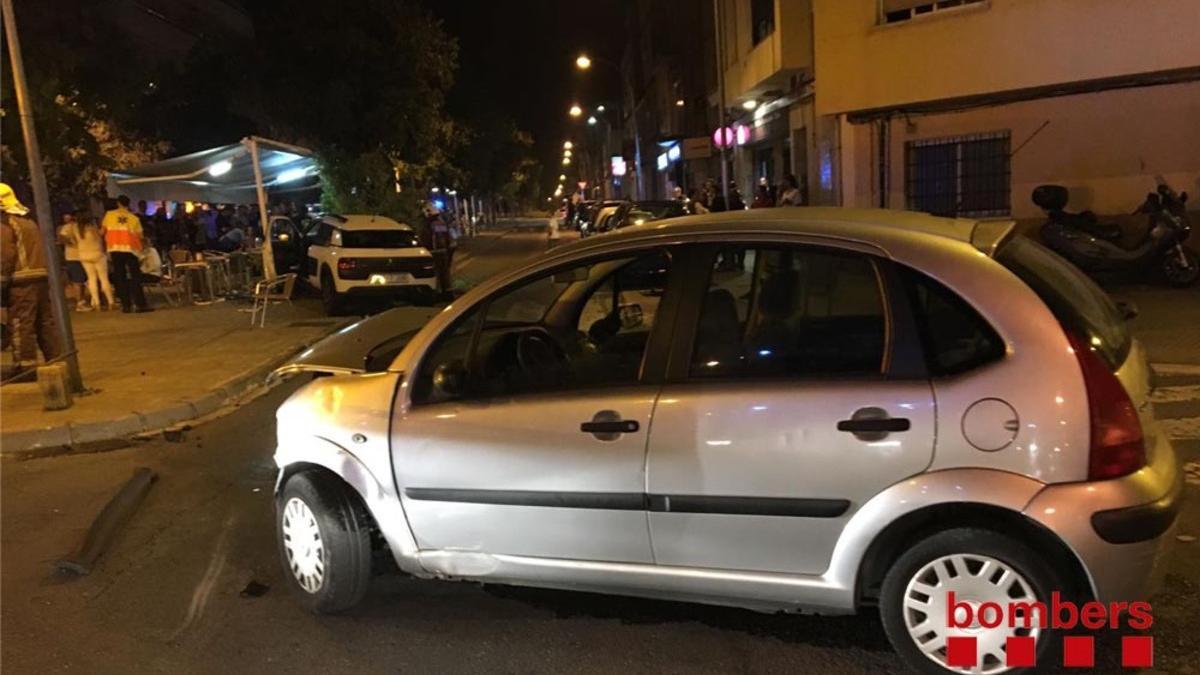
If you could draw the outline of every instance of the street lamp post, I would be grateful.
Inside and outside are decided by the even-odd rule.
[[[603,59],[597,58],[593,59],[586,54],[580,54],[576,60],[576,67],[583,71],[589,70],[594,63],[599,63],[613,69],[621,80],[626,96],[629,101],[629,108],[628,112],[630,116],[635,147],[635,182],[638,199],[644,198],[641,146],[637,115],[637,105],[631,81],[625,77],[625,73],[615,64]]]
[[[51,211],[48,189],[42,164],[35,123],[27,86],[12,0],[0,0],[0,11],[2,15],[13,73],[13,86],[18,106],[38,221],[47,258],[48,280],[52,309],[63,347],[69,387],[75,392],[83,392],[83,386],[69,312],[66,308],[61,266],[58,255],[57,239]]]

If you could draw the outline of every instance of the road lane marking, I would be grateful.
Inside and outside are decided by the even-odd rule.
[[[1200,375],[1200,365],[1185,364],[1152,363],[1151,366],[1157,373],[1164,375]]]
[[[1200,439],[1200,417],[1188,417],[1190,418],[1159,419],[1158,424],[1168,435],[1172,440],[1189,440]]]
[[[1200,401],[1200,385],[1186,385],[1184,386],[1174,386],[1160,387],[1156,389],[1151,393],[1150,398],[1151,402],[1160,403],[1190,401]]]

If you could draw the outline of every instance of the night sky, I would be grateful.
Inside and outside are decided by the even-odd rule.
[[[445,21],[446,30],[460,40],[460,69],[453,98],[460,103],[485,96],[498,100],[520,128],[533,134],[538,158],[546,165],[545,175],[557,174],[561,144],[574,124],[576,138],[582,134],[582,122],[568,118],[567,110],[574,99],[586,106],[619,98],[619,79],[612,69],[594,67],[587,73],[578,72],[573,62],[580,51],[618,63],[623,42],[626,1],[618,0],[590,0],[586,3],[525,0],[426,0],[435,13]]]

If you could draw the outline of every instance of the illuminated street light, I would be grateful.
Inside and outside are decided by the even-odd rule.
[[[746,110],[754,110],[758,106],[758,102],[754,99],[750,99],[742,103],[742,107]]]
[[[573,117],[577,117],[582,116],[583,110],[579,104],[573,104],[569,110],[569,114]]]
[[[566,157],[572,157],[573,155],[572,151],[570,150],[565,150],[563,154],[565,158]]]
[[[606,107],[602,104],[597,106],[596,110],[600,113],[604,113],[606,111]]]
[[[685,105],[685,100],[681,98],[675,101],[675,105],[678,107],[684,107]]]
[[[594,115],[589,117],[587,120],[587,124],[590,125],[595,125],[598,121],[597,119]]]
[[[560,182],[565,181],[567,177],[566,176],[565,174],[561,174],[559,177]]]
[[[590,68],[592,64],[591,59],[585,54],[580,54],[577,58],[575,62],[577,67],[581,70],[586,70]]]
[[[566,150],[570,150],[574,147],[572,142],[568,140],[568,141],[564,142],[563,147]]]
[[[569,157],[564,157],[562,161],[562,165],[564,166],[568,166],[572,163]]]

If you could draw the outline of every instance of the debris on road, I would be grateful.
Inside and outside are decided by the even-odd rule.
[[[150,487],[157,478],[157,474],[148,468],[143,467],[135,470],[133,476],[107,504],[91,525],[78,552],[55,563],[55,568],[61,572],[82,576],[90,573],[98,560],[111,543],[123,524],[127,522],[148,492]]]
[[[239,595],[244,598],[254,598],[261,597],[269,591],[270,587],[254,580],[251,580],[242,590]]]

